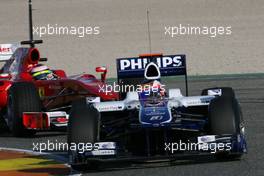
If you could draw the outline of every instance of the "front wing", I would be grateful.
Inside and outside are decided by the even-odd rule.
[[[153,155],[149,154],[143,155],[133,155],[123,150],[123,146],[118,146],[118,144],[114,142],[99,142],[101,148],[91,151],[87,151],[80,153],[77,151],[69,151],[70,155],[70,164],[86,164],[90,162],[111,162],[126,161],[135,162],[160,161],[171,161],[185,159],[192,160],[194,156],[211,156],[223,153],[234,156],[240,156],[247,152],[247,148],[245,139],[245,135],[239,134],[237,135],[223,135],[219,136],[213,135],[198,136],[196,140],[189,143],[189,146],[185,145],[180,151],[179,146],[181,144],[171,143],[164,143],[164,155]],[[192,144],[196,144],[197,148],[191,148],[190,145]]]

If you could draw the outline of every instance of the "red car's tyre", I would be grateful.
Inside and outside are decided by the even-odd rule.
[[[24,127],[22,118],[23,112],[40,112],[41,110],[41,104],[39,95],[37,90],[34,84],[29,82],[18,82],[13,84],[9,90],[8,95],[7,115],[8,121],[8,126],[13,135],[14,136],[19,137],[23,137],[30,136],[35,134],[35,131],[26,129]]]
[[[0,112],[0,133],[8,131],[8,127],[4,118],[2,114]]]

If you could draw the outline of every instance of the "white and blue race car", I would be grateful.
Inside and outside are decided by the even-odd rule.
[[[118,85],[122,87],[124,91],[120,93],[120,101],[101,102],[95,97],[98,101],[93,101],[86,99],[81,99],[73,103],[69,119],[68,144],[86,144],[86,150],[74,149],[69,151],[70,164],[75,168],[85,165],[87,167],[94,162],[107,161],[144,161],[165,159],[170,161],[179,159],[183,156],[204,155],[211,155],[228,158],[240,158],[247,150],[244,131],[245,129],[240,106],[232,88],[227,87],[209,88],[203,90],[201,95],[197,96],[188,96],[188,90],[185,55],[171,55],[151,54],[138,57],[117,59],[117,65]],[[165,76],[177,76],[180,75],[185,76],[186,90],[185,97],[178,88],[174,88],[166,90],[162,87],[161,78]],[[131,90],[131,88],[139,87],[142,86],[140,90],[136,89]]]

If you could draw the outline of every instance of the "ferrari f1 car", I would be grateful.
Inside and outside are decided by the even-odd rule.
[[[105,67],[97,67],[96,72],[102,72],[102,80],[90,74],[83,74],[72,76],[67,76],[63,70],[51,70],[52,74],[56,75],[56,79],[46,80],[36,80],[31,73],[32,68],[42,60],[37,48],[20,47],[16,48],[16,45],[4,44],[6,45],[0,45],[2,52],[0,57],[5,63],[0,72],[0,101],[1,123],[6,124],[14,136],[26,136],[40,130],[61,129],[61,127],[66,127],[68,122],[68,112],[70,109],[72,101],[73,101],[82,97],[86,97],[90,99],[90,101],[98,101],[99,97],[102,101],[117,100],[118,96],[116,93],[108,93],[100,92],[100,86],[105,86],[105,75],[107,71]]]
[[[52,70],[48,69],[44,70],[39,70],[32,75],[32,70],[44,66],[39,66],[39,62],[48,60],[44,58],[40,58],[40,54],[37,48],[35,48],[35,44],[43,42],[40,40],[33,40],[32,25],[32,13],[31,0],[29,0],[29,13],[30,35],[30,40],[21,42],[21,44],[29,44],[31,47],[21,47],[20,44],[4,44],[0,45],[0,61],[6,62],[0,71],[0,122],[1,126],[7,125],[14,136],[25,136],[33,134],[39,130],[44,130],[57,129],[61,127],[66,127],[68,122],[68,111],[70,110],[72,101],[84,97],[88,98],[92,101],[110,101],[117,100],[118,96],[116,93],[108,93],[100,92],[100,86],[102,87],[106,84],[105,81],[107,70],[105,67],[97,67],[96,72],[101,72],[101,79],[97,79],[94,75],[88,74],[81,74],[73,76],[67,76],[63,70]],[[46,79],[40,78],[41,75],[48,76],[52,76],[52,79]]]
[[[89,144],[89,147],[81,151],[75,148],[69,150],[69,157],[72,167],[78,168],[84,164],[88,167],[91,163],[103,161],[120,161],[125,160],[134,161],[142,161],[159,159],[176,160],[183,155],[206,154],[215,154],[215,156],[224,156],[234,158],[240,158],[247,150],[244,132],[245,128],[239,103],[232,88],[226,87],[220,87],[204,89],[200,96],[184,96],[179,88],[174,88],[166,90],[162,89],[160,82],[161,76],[170,76],[185,75],[186,95],[188,91],[185,55],[169,55],[165,56],[152,54],[133,58],[127,58],[117,59],[117,72],[119,85],[150,85],[157,87],[147,92],[143,87],[140,92],[129,91],[122,95],[124,99],[119,101],[99,102],[91,103],[84,99],[80,99],[74,103],[70,114],[69,121],[68,142],[69,146],[76,144]]]

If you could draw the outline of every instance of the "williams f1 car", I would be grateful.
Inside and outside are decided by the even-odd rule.
[[[165,56],[152,54],[138,57],[117,59],[117,72],[119,85],[126,85],[130,84],[143,86],[148,85],[155,89],[147,90],[145,86],[139,91],[130,91],[121,94],[122,99],[118,101],[101,102],[91,103],[85,99],[81,99],[73,103],[72,110],[69,117],[68,134],[68,145],[77,144],[89,144],[90,147],[81,151],[75,148],[69,150],[69,157],[71,165],[76,169],[85,165],[87,167],[94,162],[107,161],[143,161],[159,159],[176,160],[181,156],[198,154],[199,155],[208,154],[216,156],[235,158],[240,158],[247,150],[244,132],[245,128],[240,106],[232,88],[228,87],[220,87],[204,89],[200,95],[196,96],[184,96],[179,88],[174,88],[166,90],[162,88],[161,77],[184,75],[186,86],[186,95],[188,91],[185,55],[169,55]]]
[[[91,101],[110,101],[117,100],[119,96],[115,93],[108,93],[100,92],[100,86],[102,87],[106,85],[105,81],[107,70],[105,67],[97,67],[95,71],[101,73],[101,79],[97,79],[94,75],[88,74],[81,74],[73,76],[67,76],[63,70],[51,70],[44,66],[39,64],[39,62],[48,60],[45,58],[40,58],[40,54],[37,48],[35,48],[35,44],[43,42],[40,40],[33,40],[32,25],[32,14],[31,1],[29,0],[29,8],[30,40],[21,42],[21,44],[29,44],[31,47],[21,47],[20,44],[4,44],[0,45],[0,61],[5,63],[0,71],[0,122],[1,126],[7,126],[14,136],[25,136],[33,134],[39,130],[44,130],[57,129],[61,127],[66,127],[68,122],[68,111],[70,110],[72,101],[84,97],[88,98]],[[42,75],[47,76],[51,76],[51,78],[43,79]],[[32,74],[32,70],[39,71]],[[40,70],[40,68],[44,69],[46,70]]]

